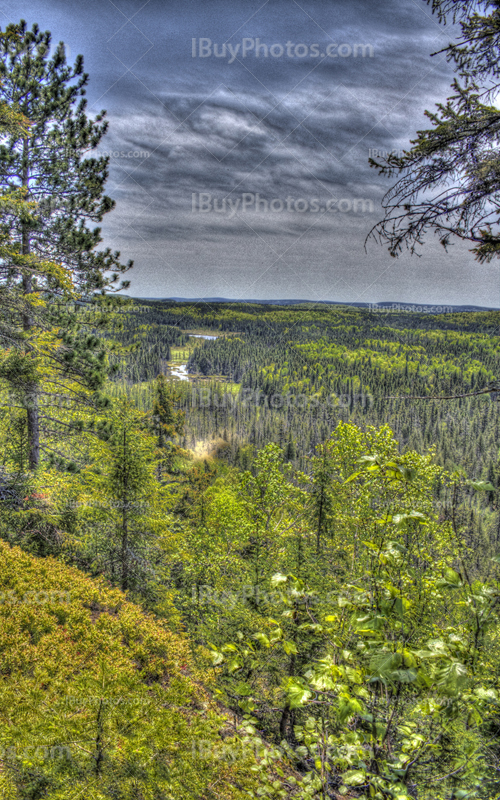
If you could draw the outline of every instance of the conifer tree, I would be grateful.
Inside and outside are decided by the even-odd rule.
[[[434,232],[445,249],[454,239],[472,243],[472,251],[479,262],[487,262],[500,254],[500,234],[498,213],[500,164],[498,146],[500,111],[494,103],[500,91],[500,70],[498,56],[500,40],[500,6],[497,0],[425,0],[441,22],[458,22],[461,29],[460,41],[449,44],[444,50],[448,60],[454,64],[457,76],[452,85],[452,95],[433,112],[425,112],[433,127],[419,132],[410,149],[401,156],[392,155],[380,162],[370,159],[371,166],[378,168],[381,174],[399,177],[384,199],[385,218],[375,226],[370,235],[387,244],[391,255],[397,256],[405,246],[413,252],[422,244],[427,233]]]
[[[127,590],[130,585],[130,563],[134,542],[141,534],[141,518],[152,488],[152,457],[150,437],[142,430],[143,422],[140,415],[127,404],[122,402],[113,415],[112,430],[107,443],[107,456],[108,471],[103,487],[104,491],[110,498],[114,513],[119,542],[118,555],[121,574],[120,582],[122,590]]]
[[[174,456],[183,452],[179,446],[175,444],[175,440],[184,434],[184,411],[174,409],[174,403],[180,399],[180,395],[171,389],[164,375],[160,374],[157,378],[155,385],[155,397],[153,409],[153,429],[157,437],[157,442],[160,453],[158,461],[158,478],[161,480],[164,469],[171,470]]]
[[[34,25],[31,31],[23,20],[18,25],[9,25],[0,38],[0,101],[30,121],[27,128],[12,127],[6,131],[0,150],[0,191],[9,194],[17,190],[29,207],[3,216],[4,227],[16,252],[16,258],[4,259],[0,276],[1,300],[15,293],[20,299],[16,306],[8,299],[0,335],[3,344],[13,345],[22,356],[2,374],[17,389],[26,410],[29,439],[29,467],[34,470],[40,461],[40,386],[43,376],[39,342],[40,334],[59,329],[58,343],[43,351],[61,378],[75,377],[93,391],[102,384],[107,361],[99,341],[91,332],[99,320],[83,312],[78,302],[68,305],[68,293],[74,301],[89,301],[98,293],[117,286],[118,276],[133,264],[121,265],[119,252],[95,249],[101,241],[100,227],[87,227],[99,221],[114,207],[114,201],[104,195],[104,185],[108,175],[108,157],[84,157],[98,145],[107,128],[103,111],[92,120],[86,113],[85,89],[89,76],[83,72],[83,58],[78,56],[73,67],[67,65],[63,43],[49,58],[51,35]],[[88,325],[87,336],[76,335],[80,323]],[[119,289],[129,285],[123,281]]]
[[[285,450],[285,459],[288,461],[293,461],[296,457],[296,450],[295,443],[292,437],[292,435],[290,432],[288,439]]]

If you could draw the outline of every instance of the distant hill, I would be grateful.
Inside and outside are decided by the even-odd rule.
[[[162,298],[144,297],[132,299],[147,301],[165,302],[214,303],[244,303],[260,305],[302,305],[306,304],[319,305],[336,305],[363,308],[374,311],[409,311],[439,314],[446,313],[475,312],[500,310],[495,307],[485,307],[473,305],[441,305],[422,303],[409,303],[389,301],[375,303],[328,301],[315,301],[304,299],[235,299],[220,297],[208,297],[198,298],[178,297]]]

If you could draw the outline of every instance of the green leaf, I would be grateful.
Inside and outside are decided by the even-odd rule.
[[[416,670],[412,669],[408,669],[404,670],[395,670],[391,676],[393,679],[402,683],[411,683],[416,681],[418,674]]]
[[[224,662],[224,655],[221,653],[216,651],[211,653],[212,661],[212,665],[215,666],[220,664]]]
[[[426,515],[420,512],[412,510],[411,512],[401,514],[397,514],[393,516],[392,520],[394,524],[398,525],[408,520],[414,520],[420,522],[424,522],[426,519]]]
[[[491,688],[487,689],[484,687],[479,687],[475,690],[475,694],[480,698],[492,702],[498,702],[498,695],[495,689]]]
[[[471,481],[470,486],[476,491],[487,491],[494,492],[495,488],[490,482],[482,481]]]
[[[450,661],[440,666],[437,672],[437,685],[448,694],[456,694],[459,690],[463,688],[467,680],[467,670],[464,665],[457,661]]]
[[[366,781],[366,777],[365,772],[360,770],[351,771],[344,775],[342,779],[347,786],[358,786],[363,785]]]
[[[249,713],[255,710],[256,707],[254,702],[250,699],[241,699],[238,704],[241,709],[246,713]]]
[[[482,723],[482,718],[480,714],[477,709],[473,707],[470,709],[469,714],[467,720],[467,725],[472,727],[474,725],[478,726]]]
[[[358,476],[362,474],[361,470],[349,476],[344,482],[344,485],[348,484],[356,479]]]
[[[456,587],[462,586],[462,580],[460,575],[451,568],[445,568],[444,575],[446,583]]]
[[[341,723],[345,722],[348,718],[361,713],[365,710],[360,702],[356,698],[348,697],[341,697],[339,704],[339,716]]]
[[[236,687],[235,686],[235,691],[239,694],[243,696],[248,696],[252,694],[252,688],[246,683],[242,681],[242,682],[238,683]]]
[[[272,576],[271,581],[271,585],[273,586],[277,586],[281,584],[286,583],[288,579],[287,576],[284,575],[280,573],[277,573]]]
[[[291,709],[305,705],[308,700],[312,697],[312,693],[309,689],[308,684],[303,679],[297,678],[289,678],[286,684],[286,691],[288,696],[289,704]]]

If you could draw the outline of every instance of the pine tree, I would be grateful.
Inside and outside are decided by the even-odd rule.
[[[472,251],[480,262],[489,261],[500,254],[500,232],[498,220],[499,174],[498,138],[500,127],[500,111],[494,103],[500,91],[500,72],[498,54],[500,39],[500,5],[495,0],[426,0],[441,22],[459,22],[461,30],[460,40],[449,44],[444,50],[458,75],[452,85],[452,95],[433,112],[425,112],[434,127],[419,132],[410,149],[400,157],[392,155],[380,163],[370,159],[371,165],[387,176],[398,176],[398,180],[383,199],[385,217],[369,234],[388,244],[390,255],[397,256],[405,246],[413,253],[423,243],[426,233],[433,231],[446,249],[453,239],[473,243]]]
[[[161,480],[164,469],[171,470],[174,456],[183,453],[182,449],[174,443],[177,438],[184,435],[184,411],[174,409],[174,403],[180,399],[179,393],[172,389],[164,375],[160,374],[157,378],[155,385],[155,397],[153,409],[153,429],[157,437],[157,442],[160,453],[158,461],[158,479]]]
[[[113,208],[115,202],[103,194],[109,163],[108,157],[85,158],[99,143],[107,128],[103,111],[93,120],[86,115],[85,87],[89,77],[83,70],[83,58],[78,56],[73,67],[67,66],[63,43],[49,59],[51,35],[34,25],[30,32],[23,20],[17,25],[9,25],[0,38],[0,99],[30,122],[24,130],[14,127],[7,131],[0,149],[0,190],[8,194],[18,189],[29,208],[3,218],[17,256],[6,260],[0,275],[0,287],[8,298],[0,338],[3,344],[15,345],[22,356],[15,368],[2,374],[20,393],[27,417],[29,441],[29,467],[34,470],[40,462],[40,386],[48,359],[61,378],[75,377],[93,391],[102,384],[107,360],[98,339],[90,334],[98,319],[87,316],[82,319],[82,308],[76,303],[68,305],[68,294],[74,300],[87,301],[117,283],[119,275],[133,264],[121,265],[118,252],[94,250],[101,241],[100,227],[88,228],[88,223],[100,222],[105,214]],[[40,346],[40,336],[57,328],[62,332],[50,348]],[[82,322],[88,326],[89,336],[79,336],[76,329]],[[13,291],[21,299],[14,307],[9,299]]]
[[[113,414],[112,431],[107,442],[107,456],[108,470],[104,482],[103,489],[110,498],[114,513],[119,541],[118,558],[120,565],[122,590],[127,590],[130,585],[130,561],[133,554],[133,545],[136,539],[141,536],[143,508],[148,502],[148,498],[153,486],[153,463],[150,437],[144,430],[144,420],[135,410],[126,403],[122,403]]]
[[[293,461],[296,457],[297,453],[296,452],[296,448],[295,443],[292,437],[292,434],[290,433],[286,444],[285,453],[285,461]]]

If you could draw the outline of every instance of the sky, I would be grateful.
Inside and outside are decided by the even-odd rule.
[[[431,235],[418,256],[390,257],[386,247],[372,240],[365,246],[366,235],[382,216],[381,200],[392,183],[368,165],[369,157],[407,148],[416,131],[430,126],[423,112],[447,97],[453,72],[443,55],[430,56],[453,39],[453,28],[440,25],[422,0],[136,0],[0,0],[0,27],[23,19],[53,33],[53,46],[63,40],[71,63],[80,52],[90,79],[87,93],[89,115],[106,109],[110,127],[98,150],[110,155],[110,175],[105,192],[116,200],[116,207],[103,222],[104,245],[120,250],[123,260],[134,259],[129,294],[138,297],[224,297],[238,299],[306,299],[316,301],[466,304],[500,308],[500,285],[497,262],[479,266],[465,245],[455,244],[447,254]]]

